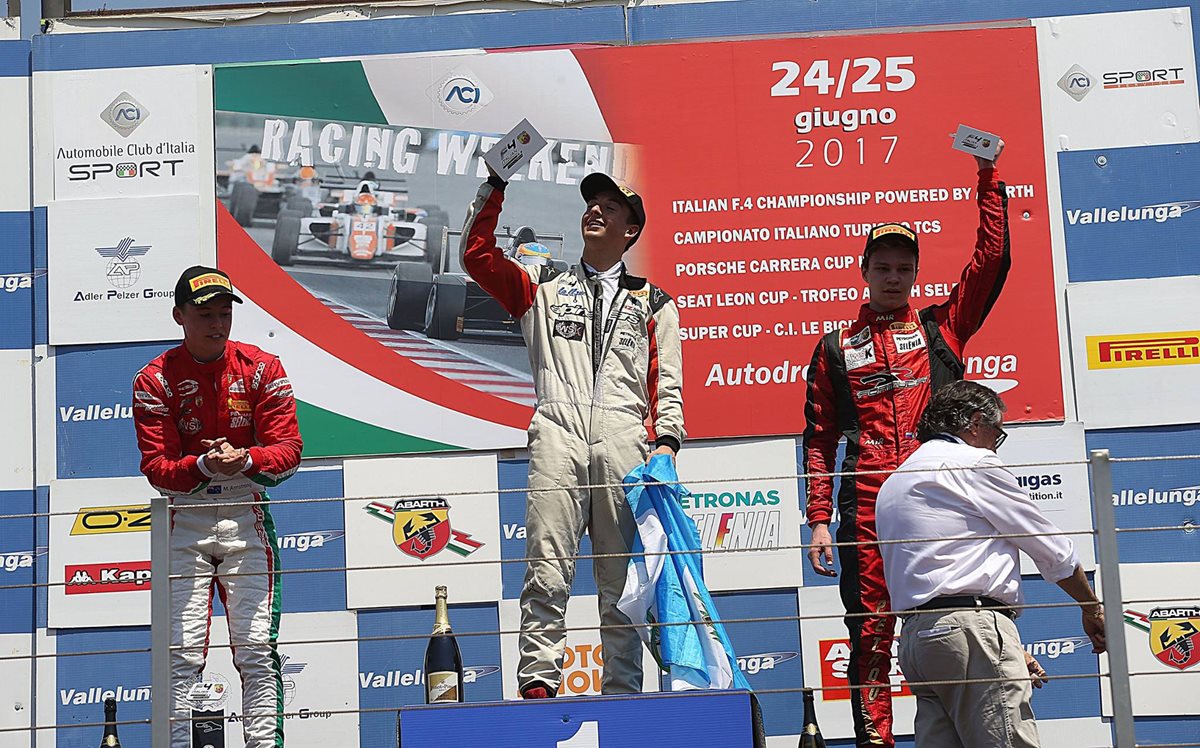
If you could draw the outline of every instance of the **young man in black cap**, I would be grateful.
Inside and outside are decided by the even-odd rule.
[[[283,742],[283,688],[276,642],[280,615],[280,583],[276,535],[263,487],[275,486],[296,472],[302,451],[292,387],[277,357],[254,346],[229,340],[233,303],[242,303],[224,272],[196,265],[183,273],[176,286],[173,318],[183,328],[184,342],[148,363],[135,377],[133,407],[142,471],[155,489],[172,498],[173,510],[171,533],[171,573],[188,577],[172,581],[172,645],[188,648],[172,651],[173,717],[172,746],[188,745],[191,726],[187,692],[204,668],[213,591],[219,593],[226,609],[234,660],[242,680],[245,735],[246,748],[274,748]],[[251,502],[255,505],[229,506],[225,503]]]
[[[685,436],[682,409],[682,367],[677,308],[671,297],[650,283],[627,273],[621,257],[639,238],[647,220],[642,200],[634,190],[601,173],[585,176],[580,185],[586,204],[580,224],[584,247],[581,264],[565,272],[546,265],[524,266],[502,255],[494,235],[507,184],[493,174],[481,188],[468,213],[462,241],[462,266],[521,323],[535,380],[537,407],[529,429],[529,491],[527,505],[527,557],[547,559],[529,562],[521,599],[521,627],[518,684],[523,698],[545,698],[558,694],[566,634],[562,630],[580,538],[587,528],[596,554],[629,553],[637,527],[621,489],[577,489],[587,484],[619,484],[627,473],[654,453],[676,455]],[[639,693],[642,683],[640,638],[632,627],[601,629],[604,666],[603,693]],[[628,558],[595,559],[594,567],[602,626],[630,625],[630,620],[616,608],[625,582]],[[644,425],[649,418],[656,435],[652,445]]]
[[[894,469],[919,446],[916,425],[934,390],[964,376],[963,352],[966,342],[981,326],[1000,293],[1010,265],[1006,189],[996,176],[995,162],[977,158],[980,221],[974,253],[947,302],[916,311],[908,304],[918,270],[919,250],[917,234],[901,223],[876,226],[869,232],[860,271],[871,293],[853,326],[825,335],[816,347],[808,375],[803,467],[806,474],[834,473],[838,442],[844,435],[848,442],[842,472]],[[851,651],[848,673],[850,683],[867,687],[851,691],[857,746],[893,746],[890,669],[895,617],[887,614],[889,602],[878,545],[839,546],[841,598],[846,609]],[[840,517],[838,542],[875,541],[875,500],[886,474],[867,474],[843,478],[837,500]],[[833,505],[833,480],[827,476],[807,479],[807,521],[812,530],[811,565],[817,573],[833,577],[830,525]]]

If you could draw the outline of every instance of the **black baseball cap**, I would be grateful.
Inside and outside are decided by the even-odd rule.
[[[644,231],[646,220],[646,214],[641,196],[628,186],[618,182],[606,174],[595,172],[584,177],[580,184],[580,190],[585,201],[589,201],[602,191],[613,191],[621,195],[634,213],[635,222],[641,229],[636,236],[628,242],[627,248],[633,245],[640,237]]]
[[[915,256],[919,258],[918,236],[910,228],[898,223],[886,223],[872,227],[868,233],[863,253],[864,265],[877,243],[885,239],[890,243],[905,245],[910,248]]]
[[[204,266],[193,266],[184,271],[176,284],[174,294],[175,306],[179,307],[189,303],[196,305],[202,305],[221,295],[229,295],[234,302],[240,303],[244,301],[233,290],[228,274],[218,269]]]

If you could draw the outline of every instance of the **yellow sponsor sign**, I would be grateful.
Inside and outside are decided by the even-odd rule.
[[[145,532],[151,530],[150,506],[124,505],[122,506],[88,507],[78,510],[70,535],[105,534],[131,532]]]
[[[190,289],[194,292],[201,288],[214,285],[223,287],[231,292],[233,291],[229,282],[225,277],[215,273],[210,273],[196,277],[190,281]]]
[[[1086,336],[1088,369],[1110,369],[1155,366],[1187,365],[1200,363],[1200,331],[1177,331],[1098,336]]]

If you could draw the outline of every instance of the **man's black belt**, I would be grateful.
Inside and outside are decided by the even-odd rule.
[[[936,597],[913,609],[916,610],[965,609],[980,609],[985,608],[992,609],[1011,618],[1015,618],[1015,611],[1007,604],[986,596],[979,596],[963,595],[961,596],[946,596]]]

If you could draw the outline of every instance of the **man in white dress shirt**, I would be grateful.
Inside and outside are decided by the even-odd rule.
[[[917,699],[916,744],[924,748],[1038,747],[1039,743],[1031,703],[1032,687],[1044,683],[1045,671],[1022,647],[1014,620],[1022,603],[1019,551],[1027,553],[1045,579],[1056,584],[1081,605],[1083,629],[1097,654],[1105,650],[1104,613],[1067,538],[1054,525],[1045,518],[995,452],[1007,436],[1001,426],[1004,404],[992,390],[973,382],[959,380],[935,392],[919,423],[918,436],[923,443],[882,486],[876,510],[884,572],[894,611],[906,611],[898,658],[908,682],[981,679],[985,682],[910,686]],[[889,540],[939,538],[916,543],[894,543]],[[1026,533],[1038,535],[1008,538],[994,536]]]

